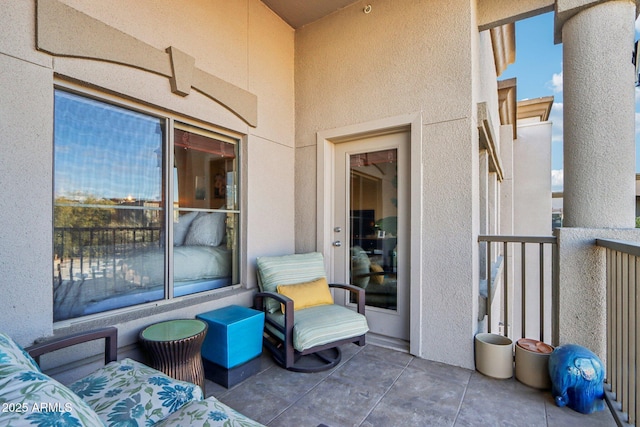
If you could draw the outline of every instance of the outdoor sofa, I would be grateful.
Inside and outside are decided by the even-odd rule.
[[[212,397],[204,399],[201,388],[191,383],[176,380],[158,371],[131,359],[116,361],[117,345],[117,329],[110,327],[94,331],[73,335],[23,349],[7,335],[0,332],[0,426],[46,426],[61,425],[78,427],[85,426],[191,426],[257,426],[261,425],[228,407]],[[105,366],[67,387],[42,372],[34,357],[38,360],[40,355],[62,348],[97,339],[105,339]]]

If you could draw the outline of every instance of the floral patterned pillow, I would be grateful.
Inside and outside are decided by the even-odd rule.
[[[41,372],[40,368],[30,355],[10,337],[4,333],[0,333],[0,378],[16,371],[25,369]]]
[[[184,406],[156,425],[158,427],[168,426],[177,427],[214,427],[218,426],[223,427],[261,427],[263,425],[245,416],[223,404],[212,396],[205,400],[192,402]]]
[[[30,370],[19,370],[0,378],[0,402],[2,402],[2,409],[0,413],[0,426],[67,426],[71,427],[94,426],[102,426],[103,422],[93,410],[81,399],[66,387],[55,380],[38,371]]]
[[[200,387],[190,383],[173,379],[162,373],[145,365],[130,359],[124,359],[117,362],[113,362],[88,376],[71,384],[70,388],[94,409],[106,425],[129,425],[150,426],[165,418],[192,400],[201,400],[203,396]]]

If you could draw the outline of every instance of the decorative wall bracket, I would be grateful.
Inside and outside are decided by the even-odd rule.
[[[162,51],[56,0],[37,0],[37,49],[58,56],[74,57],[115,63],[140,69],[170,78],[172,92],[181,96],[188,96],[192,88],[224,106],[252,127],[257,127],[257,96],[195,67],[195,58],[172,46]]]

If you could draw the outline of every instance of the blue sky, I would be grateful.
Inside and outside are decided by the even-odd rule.
[[[87,197],[144,200],[161,200],[162,182],[162,173],[159,163],[163,142],[162,123],[160,119],[63,91],[57,90],[55,94],[55,151],[54,155],[55,175],[54,197],[65,197],[74,199]]]
[[[554,96],[554,103],[549,120],[553,122],[552,131],[552,191],[562,191],[563,174],[562,128],[563,120],[562,65],[562,44],[557,45],[553,43],[554,34],[553,25],[553,12],[516,22],[516,59],[498,79],[517,78],[517,100],[521,100],[549,96]],[[636,87],[636,171],[640,171],[638,147],[638,133],[640,118],[639,108],[640,92]],[[636,21],[636,40],[640,31],[640,21]]]
[[[554,96],[554,104],[551,111],[550,119],[553,123],[552,130],[552,191],[562,190],[563,170],[562,131],[563,105],[562,88],[562,44],[554,45],[553,12],[516,22],[516,59],[499,78],[500,80],[517,77],[517,101],[528,99],[550,96]]]

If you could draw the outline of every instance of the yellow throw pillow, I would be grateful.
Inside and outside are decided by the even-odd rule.
[[[290,298],[294,301],[294,310],[299,310],[315,306],[330,304],[334,303],[326,278],[323,277],[310,282],[287,285],[277,285],[277,292]],[[285,311],[285,306],[281,303],[281,307],[283,314]]]
[[[383,267],[377,264],[373,263],[370,266],[370,271],[375,274],[371,275],[371,280],[376,283],[380,285],[384,284],[384,274],[378,274],[384,272]]]

